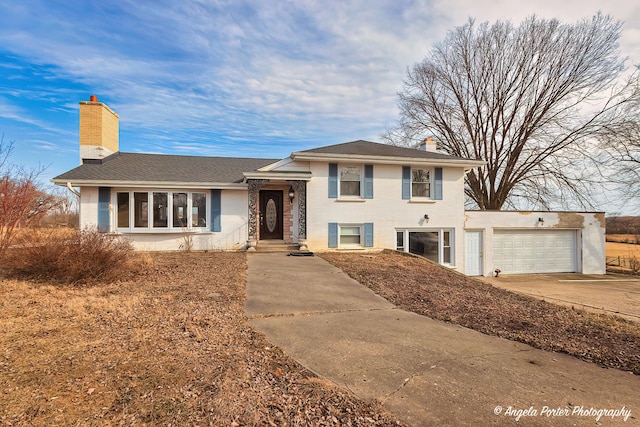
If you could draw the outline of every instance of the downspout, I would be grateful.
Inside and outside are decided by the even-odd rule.
[[[71,192],[76,196],[79,198],[80,198],[80,193],[73,188],[71,184],[71,182],[67,182],[66,185],[67,189]]]

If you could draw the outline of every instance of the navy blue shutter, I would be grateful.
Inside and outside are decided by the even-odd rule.
[[[407,166],[402,166],[402,200],[409,200],[411,197],[411,168]]]
[[[331,248],[337,248],[338,246],[338,224],[336,223],[329,223],[328,226],[328,247]]]
[[[98,232],[105,233],[110,232],[110,207],[111,187],[98,187],[98,216],[97,220]]]
[[[443,191],[442,172],[442,168],[435,168],[435,178],[434,199],[437,200],[442,200],[443,196]]]
[[[211,232],[221,232],[221,190],[211,190]]]
[[[364,226],[364,236],[365,234],[364,245],[366,247],[372,247],[374,246],[373,229],[373,223],[365,223]]]
[[[373,165],[364,165],[364,199],[373,199]]]
[[[334,163],[329,163],[328,191],[328,198],[338,198],[338,165]]]

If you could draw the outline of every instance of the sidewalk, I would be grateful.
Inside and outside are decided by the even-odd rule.
[[[515,425],[517,415],[521,414],[518,425],[596,425],[597,410],[631,410],[625,424],[623,412],[613,419],[600,412],[599,425],[621,424],[634,426],[640,419],[640,377],[613,369],[605,369],[563,354],[541,351],[522,344],[491,336],[398,309],[323,260],[316,257],[288,257],[283,254],[249,254],[248,262],[247,298],[245,309],[251,325],[266,335],[268,339],[310,370],[350,390],[363,399],[380,399],[389,410],[411,425]]]

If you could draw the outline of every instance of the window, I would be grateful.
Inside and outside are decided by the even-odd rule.
[[[167,210],[168,200],[168,193],[153,192],[153,227],[164,228],[168,227],[168,214]]]
[[[192,227],[206,227],[207,223],[206,222],[206,193],[192,193]]]
[[[438,232],[409,232],[409,252],[422,256],[435,262],[439,262],[439,247],[438,243],[439,239]]]
[[[173,193],[173,227],[187,227],[188,224],[187,219],[187,193]]]
[[[445,229],[433,230],[396,230],[397,250],[413,253],[424,257],[440,264],[453,265],[453,253],[453,231]]]
[[[185,231],[195,229],[206,229],[209,222],[207,217],[208,213],[208,204],[211,200],[209,193],[201,192],[142,191],[118,191],[117,196],[117,227],[120,231],[133,230],[141,231],[145,230]]]
[[[129,203],[129,192],[117,192],[117,228],[129,228],[129,210],[130,212]]]
[[[360,197],[361,193],[361,166],[341,166],[340,171],[340,196],[345,196]]]
[[[134,226],[138,228],[148,228],[148,196],[149,196],[147,192],[134,192]]]
[[[443,231],[442,234],[442,263],[447,264],[451,264],[451,243],[450,239],[451,235],[451,232],[447,231]]]
[[[362,246],[361,241],[361,226],[340,226],[340,239],[339,243],[340,247],[358,247]]]
[[[400,251],[405,251],[404,238],[404,231],[397,231],[396,244],[396,249]]]
[[[431,197],[430,192],[430,171],[425,169],[411,169],[411,183],[412,197],[420,197],[427,198]]]
[[[401,177],[402,185],[402,200],[413,200],[417,202],[426,202],[431,203],[435,201],[443,199],[443,168],[439,167],[431,168],[413,168],[409,166],[402,166],[402,173]]]

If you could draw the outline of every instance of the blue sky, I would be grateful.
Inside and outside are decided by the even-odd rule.
[[[94,94],[120,115],[120,147],[121,151],[260,157],[285,157],[292,151],[358,139],[374,140],[397,119],[396,94],[400,89],[407,67],[423,59],[432,44],[442,39],[448,30],[474,16],[478,21],[508,19],[518,22],[530,14],[572,22],[601,10],[625,22],[621,47],[630,64],[640,64],[640,5],[635,2],[553,1],[417,0],[314,1],[174,0],[5,0],[0,7],[0,134],[16,144],[12,162],[29,166],[45,165],[47,179],[78,165],[78,103]]]

